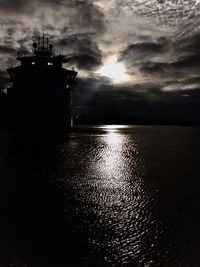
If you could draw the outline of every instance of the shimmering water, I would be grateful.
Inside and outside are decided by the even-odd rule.
[[[6,266],[14,262],[28,264],[28,266],[176,266],[200,266],[200,183],[199,179],[200,153],[200,128],[190,127],[146,126],[102,126],[98,127],[77,129],[73,133],[69,134],[63,142],[39,144],[38,140],[19,141],[11,134],[1,134],[0,146],[1,196],[1,202],[0,207],[2,216],[0,232],[0,266]]]

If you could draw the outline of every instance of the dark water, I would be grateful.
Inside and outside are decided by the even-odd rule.
[[[200,128],[190,127],[148,126],[122,127],[103,127],[94,129],[78,129],[73,133],[69,134],[64,141],[57,143],[32,139],[23,141],[11,133],[0,133],[0,266],[12,266],[16,263],[21,264],[15,266],[59,266],[179,266],[200,266]]]

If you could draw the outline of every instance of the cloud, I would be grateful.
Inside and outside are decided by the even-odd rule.
[[[0,33],[0,56],[2,56],[4,65],[14,63],[17,50],[22,48],[24,54],[30,54],[32,49],[31,44],[34,33],[38,34],[39,33],[45,32],[55,44],[55,52],[59,53],[63,52],[69,54],[74,54],[71,57],[71,64],[76,65],[79,69],[92,70],[101,64],[102,53],[98,45],[98,38],[104,33],[105,29],[104,15],[100,8],[92,0],[59,0],[55,1],[51,0],[45,0],[25,1],[23,0],[9,1],[0,0],[0,22],[1,26]]]
[[[166,49],[166,44],[155,42],[140,42],[138,43],[129,44],[120,54],[119,59],[125,61],[127,64],[128,62],[129,67],[148,62],[150,59],[158,55],[163,56],[159,54],[163,53]]]
[[[93,56],[89,55],[85,54],[87,55],[81,54],[83,55],[76,55],[71,57],[70,60],[71,63],[76,65],[78,69],[90,70],[93,69],[97,68],[101,63],[101,59],[98,57]]]
[[[171,65],[176,68],[185,68],[196,67],[200,66],[200,55],[198,54],[192,54],[194,55],[189,55],[179,59],[178,61],[172,63]]]
[[[200,92],[198,88],[194,89],[185,89],[184,91],[178,90],[166,91],[162,91],[162,88],[150,83],[136,84],[130,88],[130,86],[108,84],[103,84],[100,80],[96,81],[93,79],[87,79],[80,83],[78,88],[76,88],[74,103],[75,107],[74,112],[80,116],[79,122],[88,122],[121,123],[119,122],[135,123],[143,121],[145,123],[153,123],[151,122],[160,123],[164,122],[167,123],[199,123],[200,101]]]
[[[0,44],[0,54],[6,54],[8,56],[12,55],[10,56],[12,56],[16,54],[16,49],[9,47],[5,46],[1,46]]]
[[[81,33],[83,34],[78,34],[70,36],[68,36],[65,38],[60,40],[58,44],[59,46],[64,48],[69,54],[70,55],[71,53],[70,59],[71,64],[76,64],[77,67],[81,69],[89,70],[98,67],[101,63],[101,57],[102,55],[97,43],[92,37],[90,37],[91,33],[84,33],[86,34]]]
[[[200,36],[198,32],[196,32],[191,35],[179,37],[181,36],[174,36],[173,40],[170,40],[169,38],[162,36],[150,42],[140,42],[126,45],[128,46],[124,50],[120,52],[119,57],[121,61],[122,59],[128,68],[130,73],[134,72],[134,71],[139,73],[142,78],[146,81],[150,80],[152,82],[156,83],[160,86],[164,88],[163,90],[183,90],[190,89],[199,88],[200,55],[198,47],[200,44]],[[195,86],[192,82],[192,78],[196,80]],[[185,77],[189,77],[186,83]],[[176,83],[177,80],[181,81],[181,83]],[[171,84],[169,88],[169,83],[173,84],[173,87]]]
[[[200,78],[200,39],[199,26],[200,4],[193,0],[174,1],[170,0],[165,1],[143,0],[94,0],[37,0],[33,1],[17,0],[0,0],[0,55],[1,59],[0,74],[4,78],[6,65],[13,63],[15,52],[22,46],[26,55],[31,49],[32,35],[36,32],[46,32],[54,42],[57,53],[69,54],[71,59],[70,64],[75,66],[79,72],[80,80],[76,91],[80,99],[80,106],[97,108],[99,102],[99,110],[104,100],[107,104],[106,110],[112,110],[107,106],[119,107],[119,110],[128,110],[133,111],[135,104],[139,108],[139,106],[152,105],[156,103],[177,102],[177,106],[180,102],[195,101],[199,88]],[[105,63],[108,56],[115,56],[124,66],[131,78],[127,84],[115,85],[110,81],[97,76],[95,70]],[[183,91],[190,97],[182,97]],[[85,104],[81,103],[81,98]]]
[[[166,29],[170,27],[177,27],[177,25],[193,22],[194,17],[197,17],[199,14],[200,7],[196,0],[189,0],[191,1],[185,0],[180,1],[166,0],[159,1],[149,0],[117,0],[115,8],[118,13],[122,12],[127,15],[131,15],[135,17],[140,17],[148,23],[152,25]]]
[[[104,20],[104,15],[102,11],[91,1],[85,1],[83,7],[82,5],[78,5],[77,7],[77,11],[78,17],[77,15],[76,19],[80,26],[86,28],[91,28],[91,26],[99,33],[103,33],[105,29]]]
[[[7,12],[8,11],[17,12],[21,10],[22,12],[22,8],[24,11],[24,9],[27,5],[28,1],[22,0],[1,0],[0,3],[0,7],[1,11]]]
[[[0,89],[3,88],[4,89],[5,88],[7,84],[8,74],[7,75],[6,71],[0,71]]]

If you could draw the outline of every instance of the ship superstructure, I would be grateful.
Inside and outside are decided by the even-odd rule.
[[[45,35],[36,37],[33,43],[33,54],[30,56],[25,56],[19,51],[16,59],[21,62],[19,66],[12,67],[7,70],[10,76],[11,87],[8,90],[9,97],[11,98],[16,110],[16,120],[19,127],[34,127],[39,129],[37,130],[49,129],[52,131],[59,131],[64,129],[68,129],[72,126],[71,105],[71,99],[72,89],[77,73],[74,68],[70,70],[63,67],[63,64],[68,62],[69,60],[65,55],[55,55],[53,45],[49,43],[49,39],[44,36]]]

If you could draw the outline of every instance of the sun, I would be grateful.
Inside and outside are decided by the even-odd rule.
[[[118,83],[128,81],[128,75],[126,74],[126,70],[124,65],[121,63],[117,62],[117,58],[114,56],[110,57],[109,57],[105,62],[103,66],[99,69],[98,73],[102,76],[104,76],[110,78],[114,83]]]

